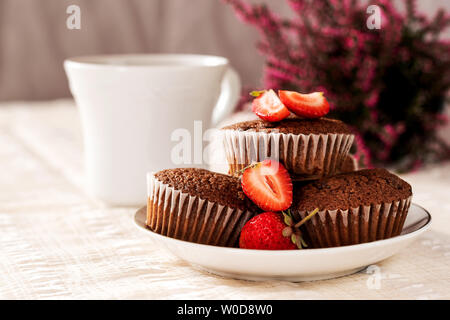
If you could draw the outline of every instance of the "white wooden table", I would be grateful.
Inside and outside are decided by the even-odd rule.
[[[347,277],[324,281],[300,283],[278,282],[250,282],[224,278],[196,270],[153,244],[133,226],[132,216],[137,208],[109,208],[84,194],[81,133],[77,111],[71,100],[31,103],[0,103],[0,299],[168,299],[317,299],[417,299],[450,298],[450,162],[402,177],[413,185],[413,201],[428,209],[434,217],[431,230],[403,252],[377,265],[374,275],[364,271]]]

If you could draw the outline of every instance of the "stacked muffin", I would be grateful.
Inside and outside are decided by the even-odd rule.
[[[335,174],[343,164],[352,145],[354,136],[351,132],[350,128],[340,121],[326,118],[314,119],[289,118],[278,122],[269,122],[262,120],[258,120],[243,122],[224,127],[226,157],[230,167],[230,174],[234,174],[250,164],[270,158],[279,160],[290,173],[293,180],[312,180]]]
[[[147,218],[147,225],[153,231],[179,239],[220,246],[236,246],[239,238],[240,247],[252,249],[293,249],[292,242],[300,249],[306,246],[314,248],[350,245],[388,238],[400,234],[408,211],[412,194],[410,185],[396,176],[383,169],[373,169],[353,171],[354,166],[349,153],[354,137],[350,128],[341,121],[323,117],[329,112],[329,105],[322,93],[302,94],[290,91],[279,91],[278,95],[272,90],[252,93],[256,96],[251,107],[261,120],[241,122],[223,128],[225,154],[229,165],[229,176],[200,169],[168,169],[148,176],[149,192]]]

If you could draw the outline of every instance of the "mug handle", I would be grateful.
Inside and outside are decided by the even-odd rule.
[[[221,86],[221,93],[212,114],[212,123],[214,127],[232,113],[236,105],[239,100],[241,92],[241,83],[240,78],[237,72],[233,68],[229,66],[223,78]]]

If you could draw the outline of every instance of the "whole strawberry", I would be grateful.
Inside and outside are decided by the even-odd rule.
[[[301,249],[307,247],[307,245],[304,241],[301,232],[299,228],[316,214],[320,210],[316,208],[300,221],[296,223],[294,221],[290,211],[280,213],[270,212],[265,212],[254,217],[245,224],[241,231],[239,242],[239,247],[247,249],[274,250],[284,250]]]
[[[240,248],[270,250],[288,250],[297,249],[297,245],[291,241],[291,237],[287,237],[283,235],[283,230],[288,226],[284,223],[282,214],[271,212],[265,212],[254,217],[245,224],[241,232],[239,243]]]

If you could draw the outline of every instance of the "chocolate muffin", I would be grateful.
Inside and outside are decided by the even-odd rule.
[[[348,154],[344,159],[341,165],[341,167],[336,171],[339,173],[343,173],[352,172],[358,170],[358,164],[355,158],[350,154]]]
[[[153,231],[174,238],[198,243],[222,246],[234,246],[238,238],[241,228],[255,214],[260,211],[243,193],[239,179],[229,176],[202,169],[190,168],[165,169],[154,174],[148,174],[147,180],[148,186],[148,199],[146,224]]]
[[[325,118],[311,119],[288,118],[278,122],[268,122],[261,120],[246,121],[224,127],[224,146],[231,175],[254,162],[258,162],[270,158],[280,161],[291,174],[292,180],[311,180],[335,174],[341,166],[352,144],[354,137],[349,127],[339,120]]]
[[[294,198],[291,210],[294,218],[299,220],[318,207],[320,211],[308,222],[304,226],[313,248],[332,247],[363,243],[393,237],[400,234],[409,209],[412,193],[411,187],[408,183],[384,169],[366,169],[353,172],[340,174],[332,177],[325,178],[299,186],[294,190]]]

